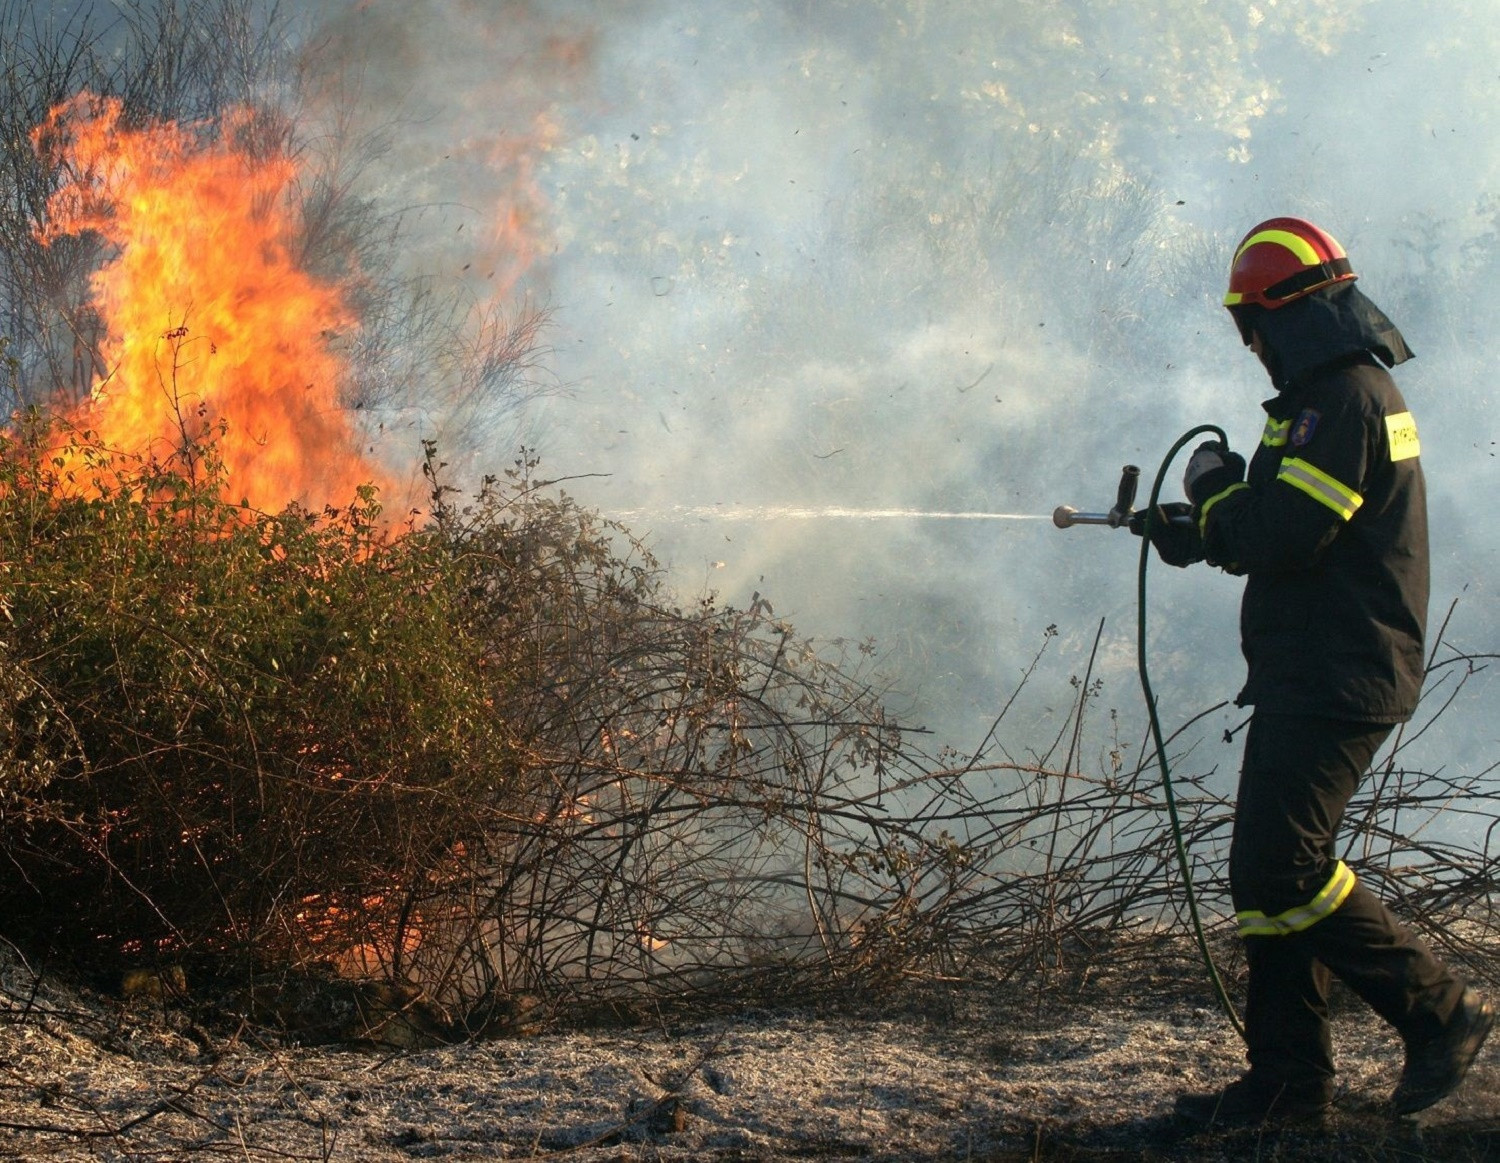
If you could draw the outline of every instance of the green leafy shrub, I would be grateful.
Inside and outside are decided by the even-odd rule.
[[[8,804],[6,843],[20,874],[4,881],[7,914],[69,946],[253,953],[259,958],[300,961],[347,942],[341,918],[365,928],[398,925],[408,886],[420,882],[499,805],[513,806],[519,793],[515,750],[502,718],[490,712],[506,681],[487,665],[465,595],[465,571],[436,528],[389,536],[368,493],[343,511],[260,514],[224,502],[211,446],[197,450],[190,464],[110,456],[81,433],[35,417],[0,445],[0,558],[9,574],[0,705],[9,726],[0,784]]]
[[[345,509],[262,514],[228,502],[211,437],[165,461],[109,454],[83,432],[34,414],[0,442],[0,565],[7,577],[0,661],[1,914],[9,931],[82,955],[201,958],[255,970],[317,966],[416,984],[463,1007],[522,989],[560,995],[706,989],[726,970],[844,955],[850,923],[887,905],[879,892],[834,887],[828,853],[867,813],[837,810],[839,789],[907,762],[870,689],[793,638],[762,601],[741,612],[705,600],[683,611],[665,599],[657,565],[628,535],[535,480],[527,459],[459,505],[428,450],[433,509],[424,523],[391,531],[369,492]]]

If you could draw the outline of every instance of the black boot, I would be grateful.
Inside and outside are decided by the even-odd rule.
[[[1445,1029],[1435,1036],[1414,1044],[1407,1045],[1404,1069],[1390,1101],[1396,1114],[1407,1115],[1424,1110],[1458,1089],[1494,1022],[1493,1009],[1474,989],[1466,988]]]
[[[1263,1080],[1251,1072],[1217,1092],[1178,1096],[1175,1106],[1176,1117],[1200,1126],[1225,1129],[1251,1127],[1293,1127],[1301,1129],[1319,1129],[1325,1124],[1331,1101],[1331,1085],[1327,1083],[1312,1083],[1300,1086]]]

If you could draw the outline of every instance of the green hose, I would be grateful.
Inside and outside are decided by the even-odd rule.
[[[1169,769],[1165,743],[1147,668],[1147,574],[1152,526],[1157,516],[1159,492],[1170,463],[1182,447],[1197,436],[1212,432],[1227,449],[1227,435],[1214,425],[1201,425],[1188,431],[1176,441],[1161,462],[1150,494],[1141,544],[1138,572],[1138,670],[1146,704],[1151,731],[1162,774],[1162,786],[1193,932],[1205,966],[1221,1006],[1240,1037],[1245,1039],[1245,1031],[1211,955],[1198,910],[1187,853]]]

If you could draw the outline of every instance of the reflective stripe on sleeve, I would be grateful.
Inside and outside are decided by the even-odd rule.
[[[1198,521],[1200,536],[1206,532],[1207,519],[1211,509],[1226,497],[1233,493],[1250,487],[1244,482],[1236,482],[1227,488],[1205,500],[1199,511]]]
[[[1277,420],[1269,417],[1265,426],[1260,442],[1267,447],[1281,447],[1287,444],[1291,427],[1291,420]]]
[[[1355,875],[1343,861],[1339,861],[1331,877],[1310,903],[1270,916],[1258,911],[1237,912],[1236,916],[1241,936],[1283,936],[1303,931],[1329,916],[1343,904],[1357,883]]]
[[[1335,512],[1344,520],[1349,520],[1363,502],[1363,498],[1356,492],[1301,458],[1288,458],[1281,463],[1277,478],[1298,489]]]

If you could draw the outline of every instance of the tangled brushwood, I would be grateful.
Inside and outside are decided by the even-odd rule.
[[[428,450],[429,510],[396,525],[367,492],[347,508],[262,514],[230,501],[212,434],[164,461],[113,454],[62,422],[30,414],[0,442],[0,935],[168,991],[233,980],[253,1004],[281,982],[282,1009],[328,1007],[306,982],[367,983],[347,1004],[389,1016],[421,998],[424,1024],[460,1036],[546,1019],[684,1003],[867,994],[913,976],[994,974],[1066,981],[1107,954],[1118,968],[1121,934],[1178,925],[1182,901],[1151,756],[1131,766],[1125,743],[1107,747],[1100,772],[1083,772],[1083,724],[1099,688],[1084,674],[1065,730],[1028,764],[918,750],[919,735],[890,722],[858,662],[826,658],[773,618],[767,603],[674,605],[649,554],[626,533],[537,479],[530,459],[461,500]],[[1495,866],[1484,833],[1478,848],[1423,838],[1432,810],[1483,809],[1490,779],[1405,772],[1398,747],[1357,808],[1351,864],[1392,870],[1383,890],[1481,976],[1489,975]],[[1225,913],[1219,861],[1229,809],[1193,775],[1178,792],[1208,916]],[[1475,658],[1450,655],[1433,687],[1449,700],[1478,669]]]
[[[803,970],[816,954],[826,973],[872,972],[875,959],[854,940],[902,903],[879,890],[848,896],[836,801],[850,785],[910,767],[899,730],[884,721],[870,691],[802,647],[762,609],[670,606],[653,561],[630,537],[535,481],[527,461],[457,505],[429,455],[430,513],[393,530],[369,493],[344,510],[263,514],[229,502],[212,438],[165,462],[112,454],[60,422],[32,415],[0,445],[0,561],[5,572],[0,771],[0,908],[8,933],[90,960],[248,974],[311,970],[414,987],[455,1014],[473,1015],[518,994],[605,1002],[722,987],[725,973]]]

